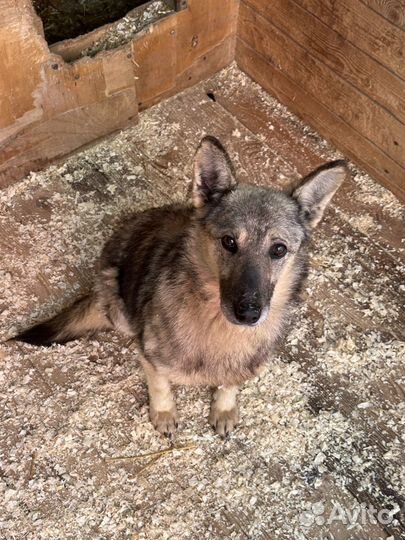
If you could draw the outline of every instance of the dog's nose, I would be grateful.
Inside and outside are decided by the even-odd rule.
[[[244,324],[251,325],[255,324],[259,320],[262,310],[260,305],[256,302],[242,300],[236,304],[234,309],[235,315],[238,321]]]

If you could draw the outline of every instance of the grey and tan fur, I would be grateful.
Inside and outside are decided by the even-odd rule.
[[[306,273],[309,240],[312,230],[319,222],[327,205],[347,174],[347,168],[343,160],[327,164],[307,177],[288,194],[268,188],[238,184],[227,154],[215,138],[204,137],[195,155],[192,205],[155,208],[133,216],[107,243],[102,253],[93,293],[53,319],[37,326],[20,335],[16,339],[36,344],[62,343],[96,330],[113,328],[126,335],[135,337],[142,353],[142,363],[149,388],[151,421],[161,433],[171,434],[177,425],[177,414],[171,384],[203,384],[215,387],[209,420],[221,436],[229,433],[238,421],[237,386],[256,375],[272,353],[286,326],[286,321]]]

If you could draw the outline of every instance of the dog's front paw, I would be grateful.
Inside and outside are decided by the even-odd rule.
[[[161,411],[150,408],[150,418],[152,423],[156,430],[165,435],[171,437],[175,432],[178,425],[178,420],[176,408],[174,408],[168,411]]]
[[[228,436],[232,431],[239,421],[239,411],[237,405],[229,410],[222,410],[217,407],[216,403],[212,403],[209,419],[209,422],[215,430],[217,434],[224,438]]]

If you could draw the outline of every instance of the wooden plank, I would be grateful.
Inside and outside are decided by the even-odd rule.
[[[129,47],[103,53],[94,59],[85,58],[73,64],[66,64],[61,61],[43,65],[43,71],[46,82],[46,88],[42,91],[41,100],[43,108],[43,122],[69,111],[102,102],[115,94],[131,89],[135,100],[131,106],[134,119],[136,119],[137,105],[133,77],[132,60]]]
[[[114,27],[114,23],[101,26],[92,31],[74,38],[67,39],[53,44],[49,47],[52,53],[63,58],[65,62],[74,62],[82,57],[82,51],[89,47],[93,46],[95,42],[102,38],[104,38],[108,31]]]
[[[163,99],[210,76],[230,63],[234,59],[235,40],[238,6],[237,0],[226,0],[219,4],[213,0],[205,1],[191,0],[188,5],[188,9],[178,12],[175,16],[164,19],[138,35],[132,42],[132,50],[134,58],[136,83],[140,109],[142,110]]]
[[[31,171],[37,170],[52,160],[67,154],[85,144],[137,120],[138,108],[130,49],[126,47],[100,54],[94,59],[83,59],[73,64],[66,64],[61,57],[51,55],[45,41],[36,26],[32,5],[20,0],[9,7],[5,14],[4,28],[0,28],[0,39],[7,43],[1,92],[9,96],[1,116],[4,123],[0,132],[0,186],[4,187]],[[10,24],[16,18],[15,25]]]
[[[11,4],[0,0],[0,7],[4,17],[0,24],[0,40],[8,53],[0,59],[0,67],[6,75],[1,80],[0,96],[4,96],[1,119],[3,128],[0,132],[0,186],[8,185],[31,170],[36,170],[56,158],[67,154],[83,145],[115,130],[126,126],[129,120],[137,120],[138,101],[145,108],[211,75],[232,61],[234,56],[238,0],[224,0],[220,5],[214,1],[189,0],[188,8],[156,22],[125,46],[68,64],[59,56],[50,52],[40,31],[32,5],[26,0],[20,0]],[[80,47],[107,31],[103,27],[90,36],[55,46],[53,50],[72,60],[80,56]],[[27,72],[30,83],[26,84]]]
[[[165,48],[161,45],[170,41],[167,34],[159,35],[155,34],[154,39],[159,42],[159,49],[155,52],[146,48],[140,49],[139,55],[136,51],[134,56],[146,59],[141,69],[142,75],[138,79],[144,81],[138,85],[139,107],[141,111],[205,79],[221,69],[232,61],[234,55],[235,43],[235,35],[230,35],[222,42],[201,56],[183,72],[177,73],[174,51],[169,48]],[[151,62],[152,57],[157,57],[158,64],[162,63],[164,67],[159,69],[159,75],[156,77],[156,63]],[[162,62],[162,56],[167,61]],[[167,51],[162,54],[162,50]]]
[[[224,67],[233,61],[235,52],[235,35],[230,34],[222,41],[206,52],[203,51],[190,66],[185,68],[178,72],[176,85],[178,92],[192,85],[204,80]]]
[[[41,82],[40,67],[47,58],[48,54],[46,43],[35,26],[35,14],[33,8],[28,8],[22,0],[17,0],[11,3],[7,0],[0,0],[0,46],[2,52],[0,56],[0,102],[1,106],[0,123],[0,144],[6,136],[11,135],[18,129],[40,117],[40,112],[35,102],[35,92]],[[14,129],[10,126],[19,123]]]
[[[375,145],[361,136],[343,119],[336,115],[293,80],[288,77],[273,64],[261,56],[252,48],[238,38],[237,43],[236,56],[238,64],[243,70],[266,90],[275,96],[301,118],[316,129],[333,144],[369,172],[371,176],[379,180],[399,198],[405,201],[405,173],[403,168],[391,159]]]
[[[178,75],[186,72],[190,67],[211,50],[226,40],[228,36],[236,34],[237,21],[239,4],[238,0],[222,0],[219,2],[216,0],[188,0],[188,9],[181,11],[178,15],[178,33],[176,41],[177,53]],[[234,57],[225,56],[223,66],[227,65]]]
[[[276,101],[256,85],[246,84],[245,80],[239,78],[239,71],[227,71],[210,79],[205,85],[206,92],[211,93],[216,101],[253,133],[261,139],[296,170],[299,175],[304,176],[324,162],[327,158],[331,159],[332,155],[319,145],[317,141],[305,136],[303,125],[297,118],[280,110]],[[339,212],[340,216],[351,223],[353,227],[364,232],[361,219],[358,225],[355,217],[360,215],[371,225],[367,227],[367,236],[383,250],[390,253],[399,264],[404,256],[404,241],[405,233],[403,216],[396,216],[386,207],[375,201],[368,201],[363,188],[350,175],[333,199],[332,204]]]
[[[240,8],[239,31],[239,38],[249,45],[304,89],[318,98],[320,102],[347,122],[361,135],[372,142],[401,166],[404,166],[405,147],[404,126],[383,109],[379,107],[370,99],[343,80],[331,69],[319,61],[304,47],[292,40],[289,34],[288,20],[284,22],[285,28],[281,30],[244,3]]]
[[[247,0],[247,4],[256,10],[278,28],[282,30],[303,47],[312,55],[325,64],[339,76],[350,83],[360,91],[385,108],[398,120],[405,125],[405,82],[361,50],[356,47],[310,13],[291,0],[275,0],[265,3],[260,0]]]
[[[403,31],[382,18],[380,15],[358,0],[341,0],[337,3],[333,0],[325,0],[321,2],[317,0],[296,0],[300,5],[315,15],[322,21],[349,41],[395,73],[400,78],[405,79],[405,41]]]
[[[134,89],[130,89],[114,95],[107,99],[85,106],[76,108],[52,117],[46,121],[39,122],[27,128],[14,137],[12,144],[2,150],[2,162],[0,166],[0,185],[5,186],[22,177],[30,171],[40,169],[52,160],[62,157],[75,149],[110,133],[127,125],[137,117],[137,103]]]
[[[120,31],[116,29],[122,24],[122,19],[118,17],[118,20],[111,18],[114,22],[101,25],[91,31],[70,39],[65,39],[52,44],[50,47],[50,51],[55,54],[59,55],[67,62],[73,62],[83,57],[83,51],[90,49],[97,43],[97,45],[108,39],[108,37]],[[144,15],[145,11],[153,7],[154,0],[147,2],[137,2],[138,6],[128,11],[125,15],[127,21],[131,20],[131,33],[126,36],[126,42],[131,41],[131,34],[142,29],[146,24],[150,25],[162,18],[172,15],[173,11],[165,8],[161,13],[158,9],[154,12],[149,11],[148,16]],[[99,50],[105,50],[103,46],[99,46]],[[110,44],[109,49],[114,48]]]
[[[389,21],[400,28],[405,29],[405,0],[362,0],[362,2],[376,12]]]
[[[138,102],[141,110],[159,100],[161,95],[168,95],[175,92],[176,86],[176,63],[175,48],[177,21],[178,13],[176,16],[168,18],[140,33],[138,37],[133,40],[132,45],[132,53],[134,60],[134,71],[137,90]]]

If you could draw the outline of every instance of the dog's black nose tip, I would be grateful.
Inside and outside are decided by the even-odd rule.
[[[234,311],[236,318],[240,323],[250,325],[257,323],[260,318],[261,314],[261,308],[256,302],[241,301],[235,305]]]

